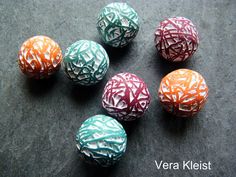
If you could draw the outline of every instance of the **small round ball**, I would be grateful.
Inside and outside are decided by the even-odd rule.
[[[167,60],[174,62],[179,62],[184,61],[193,55],[196,50],[197,50],[199,42],[198,32],[197,32],[196,28],[192,22],[188,19],[184,17],[176,17],[172,18],[169,18],[161,22],[160,24],[157,28],[155,34],[155,45],[161,56]]]
[[[85,40],[79,40],[71,45],[71,46],[67,48],[63,61],[64,67],[65,72],[70,79],[78,84],[87,86],[96,84],[97,83],[101,80],[102,80],[106,73],[108,69],[109,65],[109,58],[106,51],[105,50],[101,45],[93,41]]]
[[[84,121],[76,135],[77,148],[80,152],[80,154],[88,163],[102,165],[100,166],[106,167],[110,166],[116,163],[126,151],[127,137],[126,133],[124,129],[120,123],[114,119],[108,116],[102,115],[96,115],[91,117]]]
[[[122,47],[128,45],[136,36],[139,30],[139,20],[138,15],[133,8],[131,8],[128,4],[124,3],[116,2],[115,3],[111,3],[104,7],[101,11],[98,17],[97,26],[98,31],[101,36],[103,41],[107,44],[113,47]]]
[[[147,86],[143,80],[134,74],[128,73],[119,73],[111,78],[105,86],[102,98],[102,104],[109,114],[115,117],[119,120],[126,121],[131,121],[136,119],[140,117],[144,114],[148,107],[150,103],[150,94],[148,89]]]
[[[164,108],[166,110],[176,116],[181,117],[190,117],[194,115],[198,112],[200,111],[207,99],[208,95],[208,87],[203,77],[197,72],[192,70],[186,69],[179,69],[170,73],[163,78],[160,85],[159,90],[159,97],[160,101]]]
[[[20,68],[22,72],[28,76],[28,77],[36,79],[40,79],[47,78],[54,73],[60,68],[62,59],[62,52],[58,44],[50,38],[46,36],[35,36],[30,38],[22,44],[18,54],[18,63]]]

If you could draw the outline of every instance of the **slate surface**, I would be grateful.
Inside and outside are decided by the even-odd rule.
[[[75,86],[67,79],[62,71],[49,80],[39,81],[32,81],[19,72],[18,65],[16,61],[19,47],[29,37],[41,34],[49,36],[59,43],[64,52],[67,46],[79,39],[89,39],[101,43],[95,25],[98,12],[105,5],[112,1],[50,0],[31,0],[0,0],[0,92],[0,177],[7,177],[108,177],[155,177],[160,176],[187,177],[191,176],[232,177],[236,176],[236,136],[235,131],[236,119],[236,85],[235,81],[236,71],[236,24],[235,20],[236,12],[236,0],[201,0],[197,1],[191,0],[129,1],[140,16],[141,28],[138,35],[131,45],[121,50],[117,50],[106,47],[108,53],[110,57],[110,68],[104,80],[96,86],[87,88]],[[75,133],[83,121],[90,116],[100,113],[105,113],[100,104],[103,88],[109,78],[115,74],[124,71],[128,71],[136,74],[145,80],[151,93],[152,101],[148,111],[144,117],[138,121],[124,125],[128,135],[128,148],[126,154],[118,164],[111,168],[105,168],[92,167],[85,164],[78,158],[74,139]],[[157,99],[157,89],[163,76],[177,68],[189,68],[200,72],[205,78],[210,89],[208,102],[205,107],[195,118],[190,120],[174,119],[162,110]],[[200,34],[200,47],[192,59],[182,64],[171,64],[164,61],[158,56],[153,42],[153,33],[158,23],[165,18],[174,16],[184,16],[192,20],[196,25]],[[207,161],[212,161],[212,171],[170,170],[157,170],[154,161],[180,162],[184,160]]]

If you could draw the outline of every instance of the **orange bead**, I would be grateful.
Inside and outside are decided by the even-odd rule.
[[[178,117],[190,117],[200,111],[207,99],[208,95],[208,87],[203,77],[197,72],[192,70],[186,69],[179,69],[170,73],[163,78],[160,85],[159,90],[159,97],[160,101],[164,108],[164,109]]]
[[[19,51],[18,58],[18,63],[20,68],[23,73],[32,78],[38,79],[47,78],[58,70],[60,67],[62,59],[62,52],[58,44],[50,38],[45,36],[34,36],[23,43]]]

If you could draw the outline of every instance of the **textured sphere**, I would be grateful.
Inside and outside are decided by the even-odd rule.
[[[102,115],[95,115],[84,121],[76,135],[77,148],[79,149],[81,155],[88,163],[97,164],[106,167],[112,165],[118,161],[125,152],[126,148],[127,141],[127,137],[126,133],[124,129],[120,123],[114,119],[108,116]]]
[[[58,44],[50,38],[45,36],[35,36],[31,38],[30,38],[22,44],[18,54],[18,63],[20,68],[23,73],[32,78],[37,79],[47,78],[60,68],[61,63],[62,59],[62,53],[60,48]]]
[[[148,107],[150,103],[150,94],[146,84],[145,84],[143,80],[134,74],[128,73],[119,73],[111,78],[105,86],[102,98],[102,104],[109,114],[115,117],[119,120],[130,121],[134,120],[140,117],[144,114]]]
[[[165,109],[176,116],[181,117],[190,117],[194,115],[198,112],[200,111],[207,99],[208,95],[208,88],[204,79],[198,72],[187,69],[179,69],[170,73],[163,78],[160,85],[159,90],[159,97],[160,101],[164,108]]]
[[[63,60],[64,68],[65,72],[70,79],[79,84],[87,86],[96,84],[97,83],[101,80],[102,80],[106,73],[108,69],[109,65],[109,58],[104,48],[99,44],[95,42],[87,40],[81,40],[74,43],[69,47],[67,49]]]
[[[102,38],[105,43],[113,47],[121,47],[125,46],[134,39],[137,34],[139,30],[139,21],[138,16],[134,9],[125,3],[121,3],[115,2],[117,3],[113,3],[109,4],[102,9],[98,17],[97,26],[98,31]]]
[[[187,59],[192,56],[197,49],[198,48],[199,40],[198,33],[195,26],[194,25],[189,19],[182,17],[176,17],[172,18],[169,18],[161,22],[157,29],[155,33],[155,44],[157,49],[162,57],[170,61],[174,62],[178,62],[183,61]]]

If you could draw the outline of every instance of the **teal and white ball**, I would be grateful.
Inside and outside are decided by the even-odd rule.
[[[108,69],[109,65],[109,58],[106,51],[105,50],[101,45],[93,41],[85,40],[79,40],[71,45],[71,46],[67,48],[63,61],[63,64],[65,72],[70,79],[79,84],[87,86],[96,84],[97,83],[101,80],[102,80],[106,73]]]
[[[97,26],[98,31],[101,36],[103,41],[107,44],[113,47],[121,47],[125,46],[133,40],[136,36],[139,30],[139,19],[138,15],[134,9],[127,4],[126,3],[122,3],[116,2],[117,3],[113,3],[109,4],[102,9],[98,17]]]
[[[100,165],[104,167],[110,166],[117,162],[122,156],[125,153],[127,141],[127,137],[126,133],[124,129],[120,123],[114,119],[108,116],[102,115],[96,115],[91,117],[84,121],[76,135],[76,139],[77,147],[80,152],[80,154],[87,162]]]

